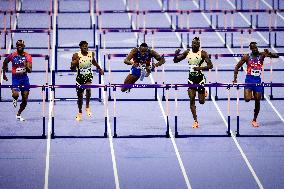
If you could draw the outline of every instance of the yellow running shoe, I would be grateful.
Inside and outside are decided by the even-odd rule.
[[[82,113],[77,113],[76,117],[76,121],[81,121],[82,119]]]
[[[192,124],[192,128],[199,128],[199,125],[197,121],[194,121],[193,126]]]
[[[91,109],[90,108],[86,108],[86,112],[88,117],[91,117],[92,115]]]

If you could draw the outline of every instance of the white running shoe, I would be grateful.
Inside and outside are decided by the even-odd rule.
[[[19,121],[25,121],[25,119],[20,115],[21,116],[16,115],[16,119]]]
[[[17,106],[17,99],[13,99],[12,103],[15,109]]]

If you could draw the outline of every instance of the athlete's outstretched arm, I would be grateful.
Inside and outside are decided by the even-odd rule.
[[[73,71],[77,70],[76,69],[79,65],[79,57],[77,53],[76,53],[74,54],[73,54],[72,58],[71,65],[70,69]]]
[[[163,65],[165,63],[165,59],[163,55],[161,57],[156,51],[152,50],[151,49],[151,53],[154,58],[159,62],[155,64],[155,68],[156,67]]]
[[[3,72],[3,79],[7,81],[8,81],[8,79],[6,75],[6,72],[8,68],[8,64],[10,61],[8,57],[6,57],[3,62],[2,70]]]
[[[238,69],[243,66],[243,64],[247,62],[249,57],[247,56],[249,55],[244,55],[241,59],[236,65],[234,71],[234,76],[233,83],[237,83],[237,81]]]
[[[134,57],[135,53],[136,55],[137,49],[134,48],[134,50],[133,48],[124,60],[124,63],[128,65],[133,65],[134,63],[135,62],[131,61]]]
[[[269,52],[269,50],[268,49],[264,49],[264,52],[260,53],[266,57],[275,58],[279,58],[279,55],[275,53]]]
[[[92,58],[93,56],[92,61],[92,63],[95,67],[96,65],[96,67],[99,71],[101,75],[104,75],[104,71],[101,69],[99,65],[95,59],[94,52],[92,52]]]
[[[180,53],[180,49],[178,49],[175,51],[175,55],[173,60],[175,64],[176,63],[177,63],[185,59],[189,51],[187,50],[185,50],[182,54],[178,54]]]

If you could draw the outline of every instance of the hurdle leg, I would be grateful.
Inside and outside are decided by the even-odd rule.
[[[104,97],[105,95],[104,102],[104,107],[105,121],[105,126],[104,137],[106,137],[107,139],[108,135],[108,133],[107,135],[108,131],[108,127],[107,126],[108,122],[108,118],[107,115],[108,117],[107,110],[108,103],[107,96],[107,88],[105,85],[104,90]]]
[[[237,86],[237,111],[236,109],[237,113],[237,127],[236,136],[240,136],[239,127],[240,127],[239,116],[239,86]]]
[[[168,90],[170,89],[166,88],[166,130],[167,128],[166,133],[166,137],[169,138],[170,137],[169,128],[169,96],[168,92],[169,94]]]
[[[228,115],[227,122],[228,120],[227,134],[229,136],[231,136],[231,131],[230,133],[231,127],[231,123],[230,108],[230,89],[228,86]]]
[[[117,126],[116,122],[117,124],[116,119],[117,121],[116,112],[116,89],[114,86],[113,90],[114,100],[113,105],[113,109],[114,113],[113,111],[114,117],[114,133],[113,137],[116,138],[117,138],[117,127],[115,126]]]

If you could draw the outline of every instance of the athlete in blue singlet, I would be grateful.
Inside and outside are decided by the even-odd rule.
[[[159,62],[154,64],[154,68],[160,66],[165,63],[165,61],[164,57],[159,55],[156,51],[149,49],[147,44],[146,43],[142,43],[139,47],[140,48],[135,48],[131,50],[131,51],[126,58],[125,57],[124,63],[128,65],[132,65],[130,72],[130,73],[126,78],[124,82],[124,84],[133,84],[140,78],[142,81],[144,77],[148,77],[150,75],[151,71],[150,65],[152,57],[153,58],[154,58]],[[131,90],[128,88],[121,88],[121,91],[124,92]]]
[[[243,66],[246,62],[247,67],[245,83],[256,84],[261,83],[261,77],[263,66],[263,64],[265,57],[276,58],[280,57],[276,54],[269,52],[268,49],[264,49],[264,52],[259,52],[258,50],[257,43],[255,42],[251,42],[249,46],[250,46],[251,53],[249,54],[244,55],[235,67],[234,74],[234,78],[233,83],[237,83],[237,79],[238,69]],[[252,99],[252,95],[254,96],[255,102],[254,117],[252,121],[252,126],[255,127],[259,127],[259,125],[256,120],[260,110],[260,102],[263,91],[263,87],[261,86],[246,86],[244,92],[244,98],[246,102],[248,102]]]

